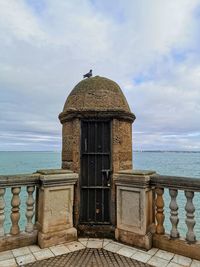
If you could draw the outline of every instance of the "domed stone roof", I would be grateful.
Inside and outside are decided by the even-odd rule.
[[[96,76],[91,78],[85,79],[79,82],[74,88],[69,95],[64,105],[63,112],[59,115],[59,119],[63,122],[73,117],[85,116],[85,117],[94,115],[98,117],[106,116],[106,115],[114,117],[118,114],[119,116],[125,115],[129,117],[129,119],[133,121],[135,117],[133,113],[131,113],[129,106],[125,97],[121,89],[118,84],[111,80],[104,77]]]

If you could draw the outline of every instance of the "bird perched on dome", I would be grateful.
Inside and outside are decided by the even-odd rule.
[[[84,75],[83,74],[83,78],[88,78],[92,77],[92,70],[89,71],[89,72]]]

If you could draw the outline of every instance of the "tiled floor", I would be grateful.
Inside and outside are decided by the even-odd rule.
[[[29,263],[68,253],[75,251],[81,250],[86,248],[102,248],[108,251],[137,260],[141,262],[147,263],[154,266],[163,267],[179,267],[181,266],[200,267],[200,261],[192,260],[192,259],[154,248],[148,251],[145,251],[124,245],[108,239],[93,239],[81,238],[76,242],[66,243],[61,245],[55,246],[49,247],[51,248],[41,249],[37,245],[25,247],[4,252],[0,252],[0,267],[11,267],[22,266]]]
[[[116,253],[111,252],[101,248],[87,248],[83,249],[72,252],[47,259],[40,261],[33,262],[26,265],[23,266],[25,267],[80,267],[152,267],[151,265],[137,261],[131,258],[120,255]]]

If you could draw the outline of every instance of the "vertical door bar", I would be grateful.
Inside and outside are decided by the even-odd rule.
[[[106,189],[102,189],[102,221],[104,221],[104,190]],[[101,128],[102,134],[102,141],[101,139],[102,145],[102,151],[105,151],[103,139],[104,133],[104,122],[102,122],[102,130]],[[105,183],[104,180],[105,178],[103,174],[102,175],[102,185],[103,187]],[[101,159],[102,163],[102,169],[104,169],[103,160],[103,154]]]
[[[89,188],[87,190],[87,221],[89,221],[90,208],[89,201]],[[87,167],[87,177],[88,175],[87,179],[88,177],[87,182],[87,186],[89,187],[89,175],[90,177],[89,166],[90,159],[89,157],[91,156],[87,155],[87,164],[88,162]],[[88,121],[87,123],[87,130],[88,128],[87,135],[87,151],[90,149],[89,144],[89,136],[90,126]]]

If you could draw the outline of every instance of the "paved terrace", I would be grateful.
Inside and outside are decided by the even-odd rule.
[[[147,251],[142,250],[121,244],[110,239],[79,238],[77,242],[66,243],[48,248],[42,249],[38,246],[34,245],[11,250],[0,253],[0,267],[33,266],[33,267],[40,266],[56,267],[69,266],[73,267],[86,266],[139,266],[177,267],[185,266],[196,267],[200,267],[200,261],[194,260],[190,258],[182,256],[154,248]]]

